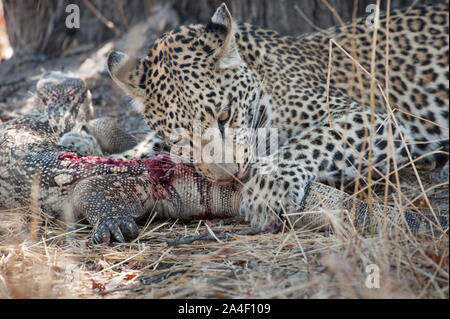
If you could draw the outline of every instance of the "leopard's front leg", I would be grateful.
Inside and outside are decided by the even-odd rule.
[[[249,181],[244,185],[243,198],[240,209],[252,226],[275,232],[279,231],[283,223],[283,213],[294,213],[303,198],[307,184],[312,180],[338,182],[352,178],[358,175],[358,168],[361,163],[360,172],[367,171],[369,154],[370,129],[363,124],[370,123],[370,112],[355,111],[344,115],[336,115],[331,128],[326,120],[322,125],[317,125],[287,140],[280,148],[277,154],[272,155],[263,163],[255,163],[252,169]],[[388,153],[388,139],[394,142],[393,152],[389,152],[389,156],[395,156],[398,163],[407,160],[407,155],[398,130],[393,124],[390,138],[383,114],[375,113],[372,162],[381,172],[385,166]],[[407,130],[402,126],[401,131],[407,134]],[[302,226],[300,222],[295,226]]]

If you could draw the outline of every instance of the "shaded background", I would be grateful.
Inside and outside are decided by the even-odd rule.
[[[134,24],[152,15],[155,6],[165,5],[170,7],[176,12],[180,23],[205,22],[209,20],[215,10],[222,2],[226,3],[235,19],[274,29],[285,34],[298,35],[307,32],[314,31],[315,27],[324,28],[337,24],[338,20],[333,12],[328,8],[332,7],[345,22],[351,20],[354,10],[357,16],[364,15],[366,7],[370,4],[375,4],[377,0],[237,0],[130,0],[1,0],[3,4],[7,31],[11,45],[16,55],[35,55],[44,54],[48,56],[56,56],[68,48],[92,42],[99,43],[119,35],[126,31]],[[71,3],[79,5],[81,17],[81,28],[77,30],[65,28],[65,7]],[[407,6],[416,3],[445,2],[438,0],[391,0],[391,8]],[[385,9],[387,1],[382,0],[382,9]]]

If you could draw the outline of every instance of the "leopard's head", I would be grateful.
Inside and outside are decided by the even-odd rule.
[[[148,125],[158,133],[172,149],[172,154],[190,153],[189,158],[203,175],[216,182],[226,184],[232,181],[236,177],[242,180],[246,176],[250,159],[250,139],[247,129],[252,123],[251,107],[259,100],[261,84],[256,75],[241,56],[237,42],[239,35],[238,28],[226,6],[222,4],[215,12],[209,24],[182,26],[163,35],[154,44],[146,57],[136,58],[117,52],[111,52],[108,59],[109,72],[116,83],[139,102]]]

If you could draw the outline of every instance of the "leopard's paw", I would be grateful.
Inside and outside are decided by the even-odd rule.
[[[284,226],[285,214],[294,213],[304,195],[304,190],[306,186],[306,182],[302,182],[297,179],[293,180],[292,176],[288,177],[276,174],[258,174],[253,177],[245,184],[243,192],[243,197],[240,208],[240,213],[245,216],[246,221],[249,221],[252,227],[267,231],[274,233],[281,231]]]

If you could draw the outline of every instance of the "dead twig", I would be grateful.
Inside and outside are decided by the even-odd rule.
[[[114,30],[117,35],[119,32],[114,23],[103,16],[101,12],[88,0],[83,0],[84,3],[88,8],[104,25],[110,29]]]
[[[208,232],[193,236],[188,236],[179,238],[169,239],[162,239],[161,241],[167,242],[168,246],[173,246],[192,243],[198,240],[210,240],[225,239],[231,236],[238,235],[255,235],[261,233],[261,229],[255,229],[250,229],[241,230],[234,232],[226,232],[218,234],[212,235]]]
[[[125,12],[123,8],[122,1],[120,0],[116,0],[120,13],[122,21],[122,22],[124,26],[127,31],[129,30],[129,25],[128,20],[125,14]]]
[[[187,272],[187,268],[186,270],[170,271],[164,272],[160,274],[154,276],[148,277],[144,277],[140,279],[140,283],[143,285],[151,285],[162,281],[163,280],[167,279],[168,277],[173,276],[177,274],[183,274]]]

